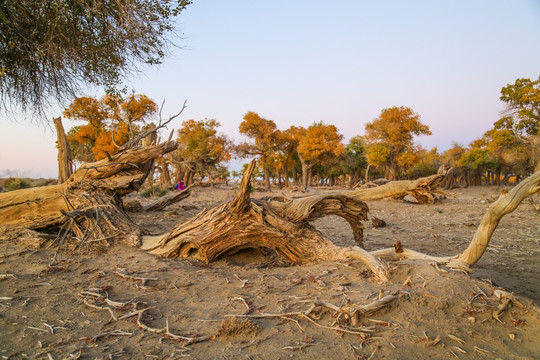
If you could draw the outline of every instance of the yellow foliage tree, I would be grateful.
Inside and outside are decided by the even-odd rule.
[[[420,122],[420,116],[414,112],[411,108],[401,106],[383,109],[379,117],[370,123],[366,124],[366,133],[365,137],[369,144],[374,145],[384,145],[389,151],[384,163],[385,171],[385,176],[388,180],[392,180],[396,179],[400,165],[398,163],[398,159],[402,153],[412,152],[413,146],[413,137],[416,135],[432,135],[428,126]],[[379,146],[378,151],[383,149]]]
[[[333,158],[334,159],[344,153],[345,148],[342,142],[343,136],[339,133],[337,128],[333,125],[327,125],[319,121],[308,127],[300,139],[297,150],[300,161],[302,165],[302,185],[307,188],[311,175],[311,171],[314,165],[318,163],[323,163]]]
[[[259,166],[262,167],[265,185],[265,189],[270,191],[270,172],[274,162],[274,154],[277,149],[279,142],[279,132],[274,121],[266,119],[254,112],[250,111],[245,114],[239,128],[239,132],[247,137],[252,141],[239,144],[236,148],[236,152],[243,157],[257,157]]]
[[[122,145],[135,136],[140,131],[140,124],[144,123],[153,115],[157,113],[158,109],[157,104],[145,95],[137,95],[133,94],[125,99],[118,96],[106,95],[99,99],[91,97],[83,97],[77,98],[63,112],[64,116],[73,120],[86,122],[86,124],[74,127],[68,131],[68,139],[72,152],[72,158],[81,162],[86,162],[99,160],[116,153]]]
[[[179,145],[177,150],[174,155],[174,159],[178,167],[177,174],[183,169],[183,175],[178,174],[177,178],[182,178],[186,185],[190,185],[193,181],[193,174],[198,173],[212,177],[220,170],[219,166],[223,162],[229,161],[231,157],[230,150],[230,142],[226,136],[218,134],[217,129],[221,124],[214,119],[205,119],[200,121],[190,120],[184,121],[181,129],[178,130],[178,135],[177,140]]]

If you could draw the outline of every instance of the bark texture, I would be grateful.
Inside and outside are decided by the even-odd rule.
[[[432,203],[436,200],[434,193],[437,187],[441,184],[445,177],[443,174],[437,174],[431,176],[409,181],[409,180],[392,181],[380,186],[350,191],[343,193],[346,195],[362,201],[366,201],[379,200],[385,198],[402,198],[407,195],[415,197],[420,204]]]
[[[360,221],[367,219],[367,206],[361,201],[342,195],[320,195],[294,199],[282,197],[272,197],[256,200],[250,200],[250,178],[256,162],[252,162],[245,174],[238,192],[233,200],[202,212],[186,222],[178,225],[170,232],[161,236],[143,238],[143,248],[154,254],[167,257],[193,258],[208,263],[225,256],[247,249],[271,250],[296,264],[328,260],[358,259],[364,262],[383,280],[387,279],[386,266],[360,247],[342,248],[337,246],[312,226],[309,222],[328,215],[339,215],[349,222],[357,240],[361,244],[363,227]]]
[[[73,167],[70,148],[67,140],[61,118],[59,117],[53,119],[57,134],[58,158],[59,169],[58,180],[59,185],[64,182],[72,175],[73,171]]]

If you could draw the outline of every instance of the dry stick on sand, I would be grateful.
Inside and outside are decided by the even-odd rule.
[[[205,336],[185,336],[174,334],[170,331],[168,320],[166,318],[166,326],[163,328],[153,328],[145,324],[142,319],[145,312],[155,307],[148,307],[137,310],[136,308],[138,303],[129,301],[125,303],[113,301],[103,295],[102,294],[90,291],[84,291],[79,294],[84,297],[83,299],[83,303],[92,308],[99,310],[106,310],[110,312],[112,320],[116,321],[126,319],[137,315],[136,324],[142,329],[150,332],[163,334],[169,338],[186,342],[185,345],[204,341],[213,338],[213,335]],[[124,307],[130,303],[132,303],[136,310],[116,318],[113,310],[109,307],[105,306],[99,306],[88,301],[87,296],[100,298],[107,302],[109,305],[117,307]],[[111,335],[133,335],[130,333],[125,333],[120,330],[116,330],[111,332],[100,334],[91,339],[94,341],[102,336]],[[40,331],[44,329],[36,329]]]
[[[347,314],[350,318],[355,318],[359,315],[366,315],[371,314],[383,308],[398,297],[392,295],[388,295],[369,304],[363,305],[358,305],[354,304],[343,307],[339,307],[329,302],[318,300],[301,300],[297,302],[311,303],[309,308],[305,311],[276,314],[255,314],[251,315],[247,314],[239,315],[224,315],[227,317],[263,318],[284,318],[291,321],[290,317],[300,317],[319,327],[330,330],[359,335],[364,335],[375,331],[373,327],[366,327],[350,329],[337,326],[327,326],[320,324],[308,316],[318,307],[323,307],[328,308],[337,312]],[[299,323],[296,324],[302,329]]]

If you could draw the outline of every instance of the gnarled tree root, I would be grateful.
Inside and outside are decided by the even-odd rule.
[[[367,219],[368,208],[363,202],[340,194],[311,196],[292,200],[282,197],[271,197],[252,201],[249,196],[250,180],[255,164],[253,161],[245,174],[239,191],[233,200],[201,213],[184,223],[177,226],[169,233],[155,237],[143,237],[143,248],[154,254],[167,257],[193,258],[209,263],[221,257],[233,254],[244,249],[269,249],[295,263],[302,263],[329,260],[357,259],[366,263],[383,282],[388,279],[386,265],[360,247],[344,248],[337,246],[312,226],[308,222],[329,215],[342,216],[351,225],[355,238],[360,245],[363,233],[363,226],[360,221]]]

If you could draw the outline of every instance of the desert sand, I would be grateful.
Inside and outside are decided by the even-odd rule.
[[[540,250],[540,214],[526,201],[514,212],[504,217],[494,234],[487,252],[475,266],[471,275],[415,261],[391,263],[391,281],[382,285],[362,263],[352,261],[293,265],[276,256],[253,251],[246,251],[210,264],[184,260],[162,258],[119,244],[80,250],[67,245],[62,247],[54,264],[50,267],[56,248],[18,238],[0,242],[0,356],[4,359],[213,359],[534,359],[540,358]],[[467,246],[489,204],[499,196],[496,187],[472,187],[450,191],[451,196],[433,205],[420,205],[392,199],[367,202],[372,216],[386,220],[387,227],[375,228],[368,221],[365,225],[364,244],[368,250],[390,247],[398,239],[405,247],[433,255],[455,255]],[[231,199],[235,194],[234,186],[211,188],[195,188],[192,196],[162,211],[149,213],[133,212],[128,215],[151,234],[164,233],[202,210]],[[317,228],[340,246],[355,246],[350,226],[340,218],[332,216],[314,222]],[[390,294],[396,299],[375,313],[362,315],[357,323],[337,310],[315,304],[325,303],[340,307],[368,304]],[[498,289],[512,293],[517,298],[498,316],[494,315],[500,305]],[[302,196],[307,194],[275,189],[271,195]],[[337,189],[311,188],[310,193],[330,192]],[[258,191],[251,195],[260,198],[271,194]],[[132,196],[144,204],[151,201]],[[540,195],[531,198],[538,204]]]

